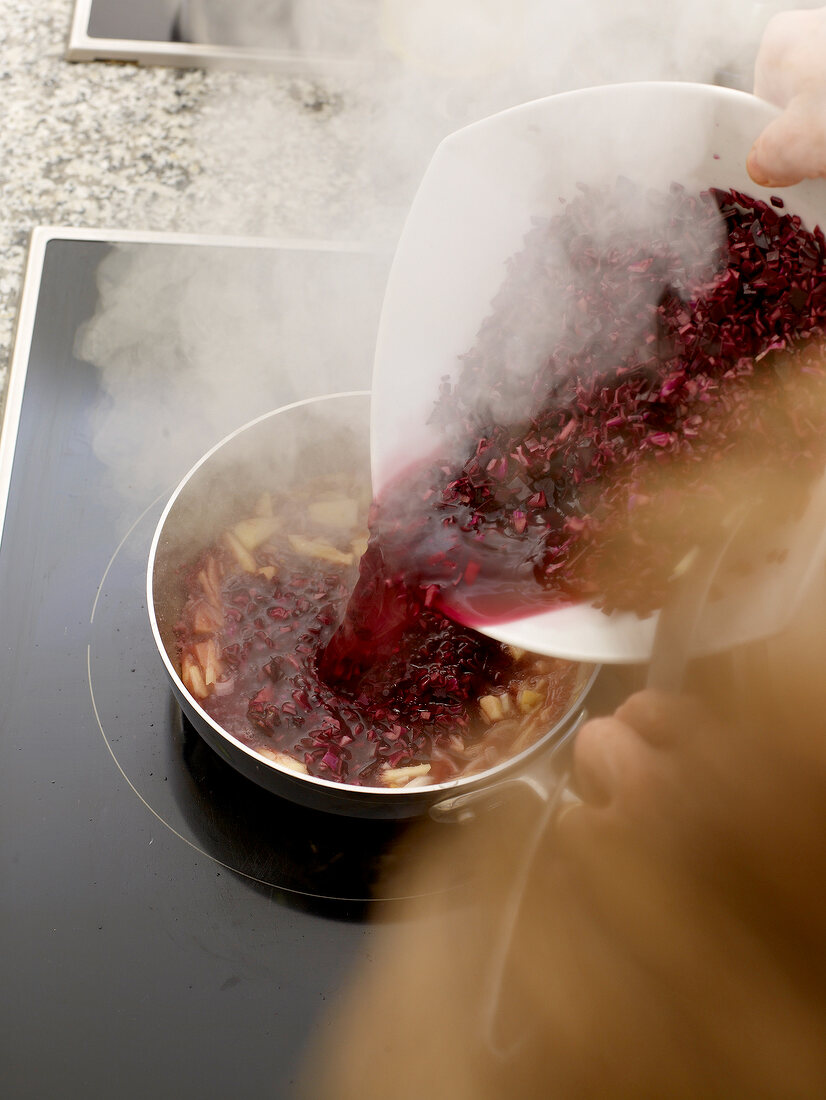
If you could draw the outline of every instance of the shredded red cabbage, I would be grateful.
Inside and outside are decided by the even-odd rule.
[[[242,570],[220,542],[189,568],[186,583],[188,599],[176,628],[183,663],[194,660],[203,671],[202,647],[213,645],[218,681],[202,690],[200,702],[222,727],[254,748],[284,752],[313,775],[359,785],[382,785],[385,769],[429,764],[428,782],[438,782],[506,759],[521,736],[524,748],[550,729],[563,712],[574,690],[578,665],[517,654],[423,606],[392,605],[392,621],[384,621],[374,606],[371,620],[378,630],[387,627],[379,659],[357,666],[354,659],[332,679],[318,661],[345,611],[352,585],[343,566],[317,564],[312,568],[281,544],[277,576]],[[481,712],[479,702],[492,692],[506,707],[493,723]],[[218,614],[201,630],[205,591]],[[534,692],[529,705],[520,708],[519,688]],[[209,570],[217,579],[213,590],[202,581]]]
[[[761,482],[779,469],[806,485],[826,464],[824,349],[826,245],[821,229],[805,230],[798,218],[739,192],[712,190],[694,196],[675,184],[667,195],[639,192],[623,179],[609,192],[586,189],[558,215],[533,226],[454,385],[444,379],[435,413],[461,460],[439,459],[404,474],[374,509],[372,554],[363,562],[364,589],[350,609],[369,635],[370,590],[381,584],[411,588],[469,625],[583,600],[644,615],[664,604],[674,567],[686,550],[715,528],[714,506],[722,488],[710,470],[731,459],[727,494],[758,493]],[[340,634],[335,661],[343,662],[347,639]]]

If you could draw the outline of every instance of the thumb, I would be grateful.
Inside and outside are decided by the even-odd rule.
[[[792,99],[783,113],[766,127],[755,142],[748,156],[746,166],[751,179],[759,185],[767,187],[792,185],[806,178],[826,177],[826,94],[803,93]]]

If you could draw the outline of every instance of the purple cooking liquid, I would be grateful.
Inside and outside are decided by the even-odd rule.
[[[198,636],[192,625],[204,603],[200,578],[210,557],[221,574],[220,590],[223,624],[218,638],[223,678],[202,705],[223,728],[252,747],[279,750],[304,763],[312,775],[358,784],[380,785],[382,769],[430,763],[429,782],[440,782],[466,771],[478,741],[480,757],[488,766],[507,756],[515,738],[527,733],[526,745],[551,728],[564,712],[574,691],[578,665],[530,656],[515,658],[507,648],[459,625],[420,602],[416,589],[382,589],[383,602],[371,602],[369,614],[372,631],[368,646],[362,634],[350,637],[349,663],[332,669],[325,664],[335,650],[328,645],[339,621],[355,624],[348,598],[353,585],[344,568],[329,566],[308,569],[306,560],[283,549],[277,577],[240,571],[223,545],[218,544],[193,566],[186,581],[190,597],[177,629],[182,652],[197,654]],[[513,720],[491,727],[481,718],[478,700],[492,691],[512,698]],[[537,692],[536,706],[527,716],[519,714],[517,693],[521,686]]]

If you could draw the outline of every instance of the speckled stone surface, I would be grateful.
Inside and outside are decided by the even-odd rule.
[[[360,153],[363,133],[370,128],[370,98],[355,85],[266,74],[142,67],[117,63],[70,63],[63,58],[72,14],[72,0],[4,0],[0,7],[0,194],[0,400],[6,389],[10,347],[29,233],[40,224],[282,236],[357,238],[377,231],[376,202]]]
[[[437,2],[404,6],[407,0],[376,0],[392,11],[416,12],[425,26],[382,36],[394,63],[389,70],[296,76],[99,62],[71,63],[64,58],[74,0],[1,0],[0,11],[0,402],[6,390],[10,347],[29,233],[37,225],[218,233],[393,242],[422,173],[441,136],[471,120],[521,101],[571,87],[629,79],[712,79],[738,50],[754,51],[744,30],[742,0],[657,0],[632,0],[647,19],[632,20],[613,0],[580,0],[588,19],[559,18],[559,6],[549,0],[520,0],[513,10],[505,7],[507,35],[483,35],[472,58],[467,51],[469,25],[450,20]],[[796,6],[788,1],[755,2],[745,5],[755,29],[775,7]],[[681,33],[662,36],[651,11],[675,21]],[[617,35],[629,33],[633,32],[633,49],[618,48]],[[511,42],[514,11],[521,18],[519,43]],[[471,0],[463,0],[456,10],[469,11]]]

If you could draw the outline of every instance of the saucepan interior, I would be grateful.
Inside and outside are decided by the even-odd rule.
[[[301,774],[261,754],[216,722],[183,683],[176,629],[186,597],[185,578],[187,566],[266,490],[303,484],[334,471],[346,470],[369,494],[370,476],[369,444],[370,394],[363,392],[328,395],[279,408],[242,427],[212,448],[188,473],[173,494],[158,524],[148,562],[148,605],[152,629],[175,696],[184,713],[205,741],[238,771],[275,794],[319,810],[366,817],[403,818],[422,814],[438,801],[461,792],[493,784],[519,770],[562,739],[580,711],[597,672],[593,665],[579,664],[569,703],[559,720],[529,748],[483,772],[440,783],[407,788],[363,787]]]

